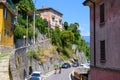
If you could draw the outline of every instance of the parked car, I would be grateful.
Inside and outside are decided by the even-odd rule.
[[[41,72],[37,71],[33,71],[35,72],[31,72],[33,73],[31,74],[29,79],[27,80],[41,80]]]
[[[74,67],[78,67],[79,65],[79,63],[77,62],[73,62],[72,66]]]
[[[85,68],[90,68],[90,62],[87,62],[80,65],[83,66]]]
[[[71,67],[70,63],[64,63],[62,66],[62,68],[70,68]]]
[[[40,79],[36,77],[33,77],[29,78],[29,80],[40,80]]]

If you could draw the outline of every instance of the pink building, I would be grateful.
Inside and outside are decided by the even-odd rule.
[[[90,45],[91,61],[90,80],[120,80],[120,0],[85,0],[83,4],[87,6],[89,6],[90,10],[90,43],[91,41]]]
[[[59,27],[61,30],[63,28],[62,23],[62,16],[63,14],[56,10],[52,8],[48,7],[43,7],[40,9],[38,9],[38,11],[40,15],[40,17],[47,20],[49,24],[50,27],[54,29],[55,27]]]

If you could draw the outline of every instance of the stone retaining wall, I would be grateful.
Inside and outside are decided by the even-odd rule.
[[[24,80],[24,74],[25,76],[24,71],[25,71],[27,75],[28,73],[28,60],[26,54],[26,47],[22,47],[24,48],[20,48],[16,50],[14,50],[10,57],[10,71],[12,75],[11,78],[12,76],[12,80]]]
[[[13,49],[13,47],[4,46],[0,45],[0,53],[10,53]]]
[[[47,48],[45,49],[50,48],[48,47],[52,44],[50,44],[50,40],[46,40],[42,41],[40,43],[36,43],[36,44],[24,47],[19,48],[13,51],[10,57],[10,66],[11,80],[24,80],[26,76],[27,78],[29,75],[30,69],[29,69],[31,65],[30,59],[28,58],[26,53],[27,53],[28,50],[32,50],[36,49],[37,46],[41,46]],[[39,71],[43,73],[45,73],[54,69],[54,63],[55,64],[59,62],[59,60],[55,58],[56,59],[48,59],[48,61],[42,64],[37,61],[38,60],[32,59],[32,71]],[[51,65],[52,63],[53,65]]]

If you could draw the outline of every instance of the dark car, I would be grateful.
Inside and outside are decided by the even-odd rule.
[[[27,80],[41,80],[41,72],[37,71],[35,71],[29,76],[31,77]]]
[[[62,68],[70,68],[70,66],[71,68],[70,63],[64,63],[62,66]]]
[[[79,63],[78,62],[74,62],[72,66],[74,67],[78,67],[79,65]]]
[[[40,80],[40,79],[36,77],[32,77],[28,80]]]

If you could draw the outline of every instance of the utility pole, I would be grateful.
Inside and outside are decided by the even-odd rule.
[[[35,44],[35,12],[34,10],[33,21],[33,44]]]
[[[27,19],[26,23],[27,21],[27,26],[26,37],[26,47],[28,44],[28,13],[27,15]]]

